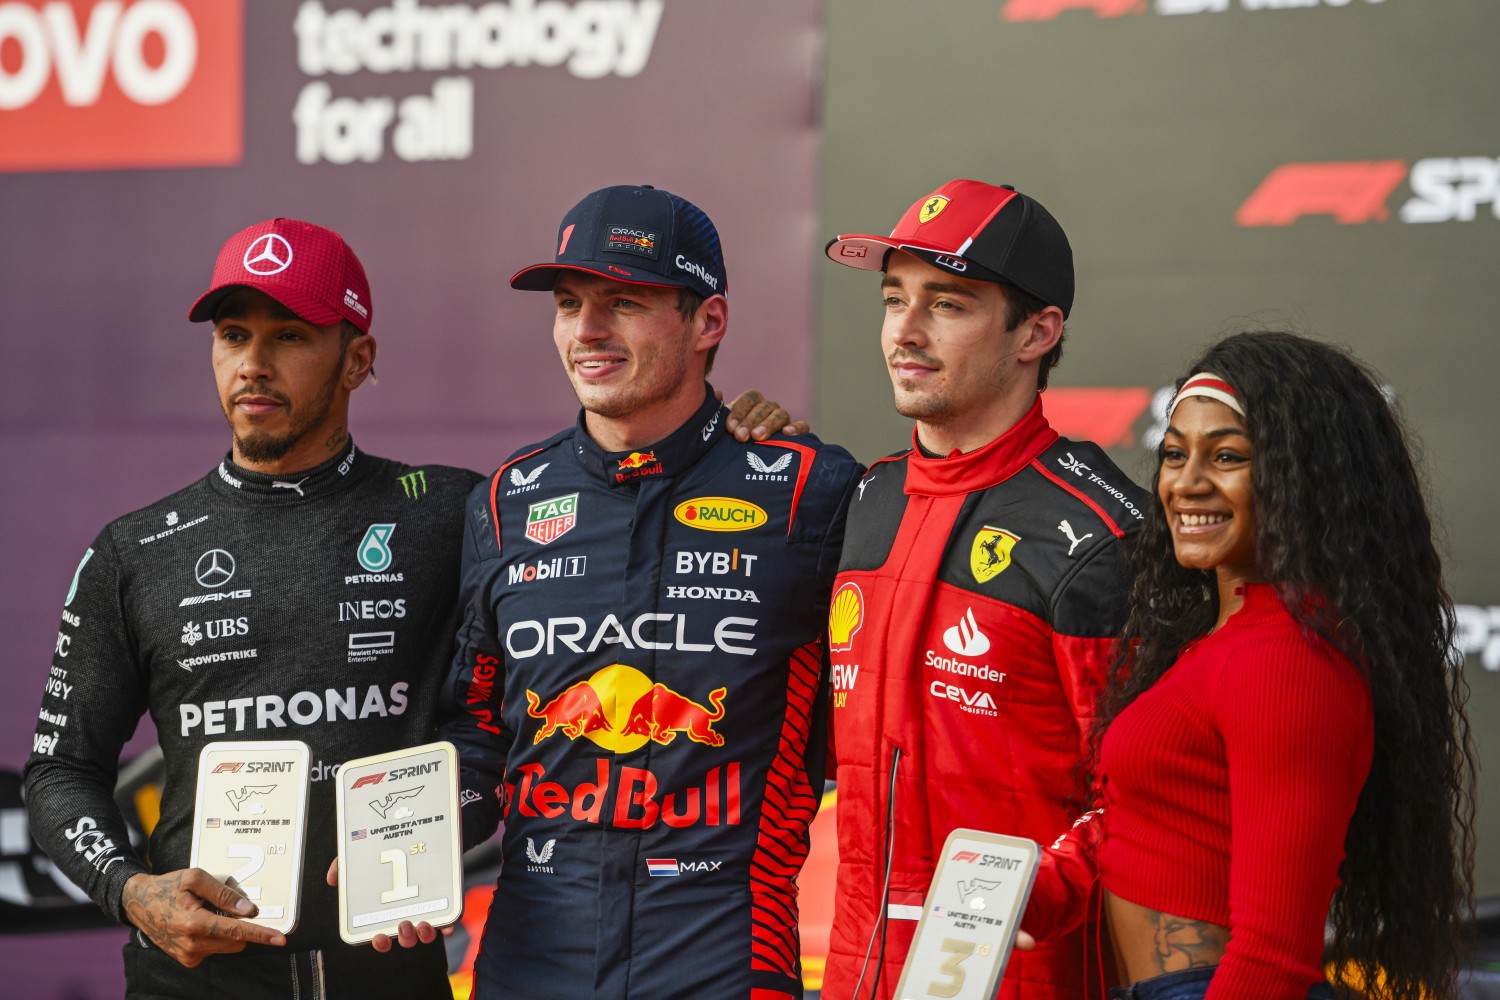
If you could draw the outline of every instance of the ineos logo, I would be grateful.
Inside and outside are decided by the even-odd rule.
[[[213,549],[202,554],[195,566],[195,576],[198,583],[205,588],[218,588],[227,584],[234,575],[237,566],[233,556],[225,550]]]
[[[245,252],[243,259],[243,265],[247,271],[260,276],[270,276],[281,272],[289,266],[293,258],[292,250],[288,242],[278,234],[270,233],[256,239]]]

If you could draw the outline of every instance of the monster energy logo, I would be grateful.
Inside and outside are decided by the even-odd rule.
[[[401,476],[397,479],[402,485],[405,496],[410,499],[414,499],[426,494],[427,486],[424,470],[417,470]]]

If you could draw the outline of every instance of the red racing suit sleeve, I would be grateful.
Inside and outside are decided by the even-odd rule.
[[[1097,701],[1104,688],[1117,636],[1124,623],[1128,580],[1123,541],[1111,538],[1084,557],[1075,570],[1063,579],[1053,599],[1053,652],[1062,685],[1077,725],[1083,758],[1087,760]]]
[[[129,828],[113,796],[121,749],[133,733],[147,703],[149,680],[140,662],[122,604],[121,567],[108,528],[97,537],[79,565],[65,603],[55,651],[46,681],[31,754],[24,769],[25,796],[31,833],[62,872],[117,921],[127,922],[120,902],[124,886],[129,877],[149,870],[131,847]]]
[[[1022,922],[1022,928],[1039,941],[1048,941],[1077,929],[1089,916],[1089,899],[1097,878],[1096,852],[1103,835],[1103,810],[1096,810],[1081,815],[1071,828],[1051,845],[1043,848],[1035,881]]]
[[[465,527],[459,595],[461,614],[454,661],[441,695],[439,736],[453,743],[459,753],[460,794],[463,846],[465,851],[491,837],[498,827],[505,808],[505,767],[514,734],[505,727],[502,714],[505,679],[503,643],[494,614],[493,592],[500,574],[499,542],[492,520],[488,481],[471,492]]]

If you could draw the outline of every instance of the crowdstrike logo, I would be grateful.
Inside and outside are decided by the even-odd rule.
[[[1486,205],[1490,216],[1500,220],[1500,160],[1485,156],[1424,158],[1408,168],[1403,160],[1288,163],[1272,169],[1236,212],[1236,221],[1241,227],[1288,226],[1308,216],[1327,216],[1344,225],[1386,221],[1389,217],[1389,200],[1403,181],[1408,181],[1412,196],[1400,207],[1400,220],[1409,224],[1475,220]]]

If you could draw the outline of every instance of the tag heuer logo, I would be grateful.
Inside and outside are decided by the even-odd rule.
[[[529,506],[525,536],[540,544],[548,544],[569,531],[575,526],[578,493],[537,502]]]

